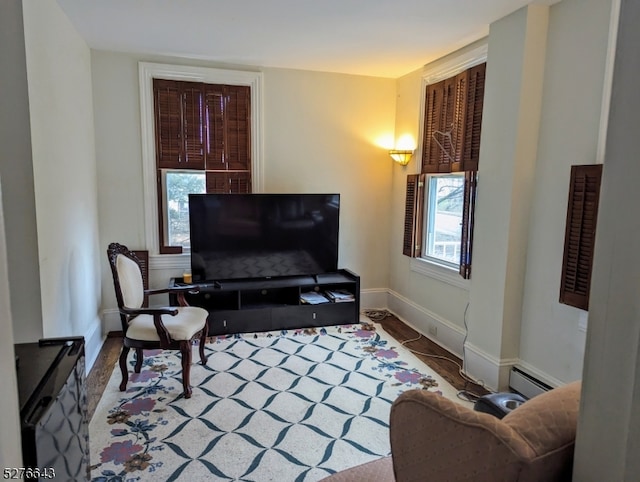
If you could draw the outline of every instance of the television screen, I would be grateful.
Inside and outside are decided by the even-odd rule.
[[[193,280],[199,282],[246,278],[268,278],[282,276],[313,275],[337,270],[340,195],[336,194],[190,194],[189,199],[189,210],[191,253],[191,264]]]

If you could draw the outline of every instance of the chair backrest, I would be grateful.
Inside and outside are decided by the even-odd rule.
[[[134,253],[125,246],[118,243],[111,243],[108,248],[107,253],[112,273],[117,303],[119,308],[140,308],[143,304],[145,300],[144,289],[144,282],[140,262]],[[125,334],[128,324],[128,317],[121,313],[121,318]]]
[[[581,381],[576,381],[536,396],[505,416],[502,421],[520,435],[534,451],[535,455],[524,468],[519,479],[524,481],[547,480],[570,480],[573,463],[573,457],[577,427],[581,392]]]
[[[402,393],[393,403],[390,416],[390,438],[396,480],[423,481],[427,472],[435,480],[516,480],[520,482],[571,480],[571,476],[581,385],[579,380],[537,396],[518,407],[501,419],[459,404],[440,395],[423,390],[410,390]]]

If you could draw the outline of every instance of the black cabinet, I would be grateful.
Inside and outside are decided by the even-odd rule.
[[[345,324],[358,323],[360,307],[360,277],[349,270],[344,269],[335,272],[319,274],[314,276],[299,276],[253,279],[230,280],[207,283],[196,283],[200,291],[196,294],[188,294],[185,299],[190,305],[203,307],[209,311],[209,335],[255,332]],[[337,302],[327,293],[338,291],[347,295],[346,301]],[[303,301],[312,297],[309,294],[326,298],[325,302],[314,304]],[[183,286],[181,278],[173,278],[170,286]],[[177,302],[176,296],[170,296],[170,303],[175,306]]]
[[[15,344],[15,348],[21,423],[22,449],[26,480],[89,480],[89,452],[88,409],[86,389],[84,341],[82,337],[61,339],[44,339],[37,343]]]

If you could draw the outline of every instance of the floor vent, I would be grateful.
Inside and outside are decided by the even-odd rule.
[[[528,399],[552,389],[552,387],[527,373],[517,367],[512,367],[509,379],[509,387],[526,398]]]

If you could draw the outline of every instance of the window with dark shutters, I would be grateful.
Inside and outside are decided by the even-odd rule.
[[[205,176],[205,188],[207,193],[251,193],[251,100],[250,87],[241,85],[224,85],[172,80],[154,79],[153,84],[156,149],[156,160],[160,250],[162,254],[179,253],[183,249],[179,246],[168,246],[166,239],[166,202],[162,178],[163,172],[191,170],[203,172]]]
[[[423,210],[424,196],[417,196],[420,179],[424,185],[425,175],[465,172],[465,184],[462,226],[462,240],[460,248],[460,275],[467,280],[471,273],[471,258],[473,239],[473,225],[476,193],[485,79],[486,63],[481,63],[447,79],[426,86],[425,92],[421,172],[423,178],[416,178],[417,175],[409,175],[407,181],[403,252],[407,256],[418,257],[422,254],[419,248],[424,227]]]

